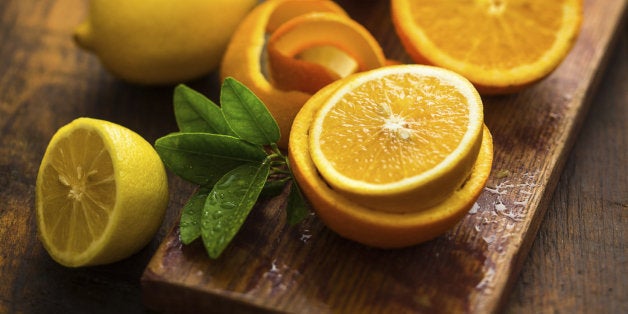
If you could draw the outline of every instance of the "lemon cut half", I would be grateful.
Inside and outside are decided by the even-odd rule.
[[[45,248],[53,259],[64,266],[73,267],[111,263],[126,258],[146,245],[158,230],[162,222],[168,201],[168,191],[167,176],[162,162],[152,146],[138,134],[124,127],[107,121],[88,118],[78,118],[58,130],[51,139],[41,162],[36,184],[36,208],[39,237]]]

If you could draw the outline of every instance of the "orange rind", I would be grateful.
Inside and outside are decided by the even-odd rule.
[[[299,52],[278,59],[280,64],[275,63],[273,70],[275,79],[284,83],[291,80],[279,78],[280,72],[286,71],[285,77],[292,78],[294,82],[300,82],[294,86],[276,86],[271,77],[266,46],[267,40],[275,31],[290,33],[283,25],[293,19],[318,12],[334,15],[336,20],[350,20],[346,12],[332,1],[320,0],[269,0],[260,4],[245,17],[234,33],[223,57],[220,73],[221,79],[233,77],[241,82],[254,92],[266,105],[280,127],[281,135],[278,145],[283,148],[287,148],[290,128],[294,117],[302,106],[316,90],[340,76],[336,73],[325,68],[331,64],[347,64],[340,67],[353,71],[358,69],[349,60],[355,57],[348,52],[355,52],[356,48],[338,50],[334,44],[316,41],[316,45],[309,44],[302,46],[309,39],[299,38]],[[312,83],[303,83],[307,73],[312,73],[311,77],[321,78]],[[368,48],[382,51],[377,44]],[[372,37],[368,32],[360,32],[360,35]],[[320,37],[317,32],[305,34]],[[281,40],[282,44],[290,44],[288,40]],[[335,33],[326,37],[333,37]]]
[[[294,18],[281,25],[270,37],[267,45],[270,76],[276,87],[283,89],[300,89],[312,94],[324,86],[350,73],[338,73],[333,71],[332,64],[319,64],[320,59],[323,63],[327,60],[336,61],[354,60],[346,63],[350,66],[357,66],[353,71],[365,71],[384,66],[386,61],[383,51],[377,42],[363,26],[345,16],[334,13],[315,12],[302,15]],[[297,59],[300,55],[312,48],[330,46],[336,48],[336,55],[331,55],[335,50],[328,49],[326,54],[305,54],[308,60]],[[313,77],[315,79],[316,85],[310,83]],[[294,60],[293,64],[288,62],[288,60]]]

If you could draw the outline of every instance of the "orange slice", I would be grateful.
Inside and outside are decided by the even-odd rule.
[[[538,0],[487,0],[465,1],[391,0],[391,12],[396,31],[409,55],[418,63],[425,63],[447,68],[459,73],[471,81],[482,94],[499,94],[515,92],[546,77],[558,66],[572,48],[579,31],[582,18],[582,0],[558,0],[554,1]]]
[[[378,210],[394,212],[416,212],[440,203],[466,180],[476,159],[482,141],[483,125],[483,106],[479,95],[470,82],[454,72],[436,67],[413,65],[398,65],[385,67],[350,77],[327,98],[315,116],[310,129],[309,145],[312,158],[320,174],[335,190],[356,202]]]
[[[292,128],[289,149],[289,159],[292,172],[301,189],[310,202],[318,216],[329,228],[344,237],[366,245],[383,248],[397,248],[409,246],[424,242],[440,235],[450,229],[462,219],[478,198],[484,187],[491,170],[493,153],[492,139],[487,127],[482,127],[481,145],[472,168],[465,181],[461,184],[443,201],[431,207],[416,212],[400,213],[379,210],[358,203],[331,187],[321,175],[310,153],[310,133],[313,121],[322,108],[337,91],[350,84],[346,82],[350,77],[335,82],[318,91],[303,107],[295,119]],[[422,90],[421,86],[415,89]]]
[[[329,82],[341,77],[336,71],[330,71],[328,67],[347,63],[340,67],[344,73],[357,69],[353,56],[335,47],[333,43],[316,42],[320,47],[309,44],[305,47],[300,45],[299,52],[286,58],[278,57],[283,63],[273,69],[276,79],[279,75],[278,72],[286,71],[285,77],[291,78],[296,82],[304,82],[294,76],[306,73],[323,78],[315,83],[299,84],[295,86],[277,86],[269,77],[266,61],[268,54],[265,40],[275,32],[285,32],[287,28],[283,28],[284,23],[300,16],[317,12],[332,13],[339,19],[350,20],[345,11],[332,1],[322,0],[270,0],[261,3],[248,14],[235,31],[224,55],[221,65],[221,78],[234,77],[251,89],[266,105],[273,116],[277,121],[281,131],[281,138],[278,145],[283,148],[287,147],[290,127],[296,114],[312,93]],[[299,42],[306,42],[314,36],[321,37],[319,33],[308,33]],[[289,80],[279,78],[275,81],[285,82]]]

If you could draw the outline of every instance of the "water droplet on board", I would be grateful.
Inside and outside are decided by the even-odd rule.
[[[471,214],[472,215],[477,213],[480,207],[478,203],[476,201],[476,204],[475,202],[469,212],[469,214]]]

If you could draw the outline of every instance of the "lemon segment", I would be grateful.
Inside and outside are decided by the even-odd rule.
[[[64,266],[73,267],[111,263],[127,257],[147,244],[161,225],[168,200],[168,187],[165,169],[159,157],[151,145],[135,132],[114,123],[90,118],[79,118],[60,128],[51,140],[41,162],[36,185],[36,200],[37,222],[40,239],[52,258]]]

